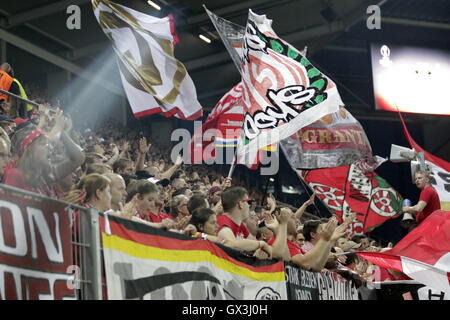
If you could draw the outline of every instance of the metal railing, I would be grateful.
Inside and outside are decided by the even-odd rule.
[[[65,212],[59,214],[68,214],[71,222],[71,247],[73,260],[72,264],[78,268],[79,272],[74,280],[75,295],[77,300],[102,300],[102,265],[99,220],[99,212],[94,208],[87,208],[63,201],[51,198],[38,194],[6,185],[0,183],[0,199],[8,200],[8,195],[13,195],[24,199],[35,200],[42,203],[43,199],[48,204],[56,203],[65,207]]]

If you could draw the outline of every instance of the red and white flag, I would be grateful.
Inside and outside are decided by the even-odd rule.
[[[440,200],[441,208],[445,210],[450,210],[450,163],[425,151],[422,147],[417,144],[411,136],[407,128],[402,116],[399,111],[398,113],[403,125],[403,130],[406,137],[410,145],[416,152],[420,152],[424,153],[424,158],[430,172],[430,182],[431,184],[438,194]]]
[[[210,159],[215,159],[219,156],[217,150],[220,148],[232,148],[233,153],[239,142],[242,137],[242,131],[244,115],[244,111],[242,97],[243,84],[240,82],[235,86],[222,97],[211,112],[203,125],[195,130],[194,135],[190,143],[189,152],[190,150],[190,160],[192,164],[199,164]],[[246,165],[253,170],[257,170],[262,158],[262,150],[269,151],[274,151],[276,148],[276,144],[262,148],[257,153],[255,158],[243,163],[237,158],[237,164],[242,164]],[[227,163],[231,163],[232,159],[226,154]]]
[[[179,37],[175,34],[174,18],[170,15],[164,18],[159,18],[144,14],[108,0],[92,0],[94,14],[101,28],[111,43],[118,58],[118,64],[123,86],[134,115],[137,118],[157,113],[161,113],[166,117],[174,116],[186,120],[194,120],[202,116],[202,107],[198,101],[195,86],[184,65],[174,57],[174,47]]]
[[[216,148],[236,147],[238,140],[241,135],[244,113],[242,105],[242,82],[240,82],[235,86],[222,97],[211,112],[203,125],[195,130],[190,146],[190,158],[192,164],[199,164],[209,159],[216,157]]]
[[[310,170],[297,170],[300,179],[304,179],[322,202],[338,219],[340,223],[355,212],[357,219],[350,225],[347,231],[348,236],[359,235],[369,232],[389,219],[392,219],[401,214],[402,204],[403,200],[400,194],[384,179],[374,172],[365,172],[360,169],[358,165],[353,164],[349,166],[343,166]]]
[[[275,144],[295,133],[300,129],[318,120],[328,114],[336,112],[343,103],[340,97],[334,82],[312,65],[310,61],[297,49],[277,36],[272,27],[272,20],[267,19],[265,15],[258,15],[249,10],[249,14],[243,42],[242,77],[244,87],[243,94],[244,108],[245,112],[242,143],[238,144],[237,159],[245,159],[241,162],[247,163],[246,159],[253,159],[258,150],[266,146]]]
[[[359,256],[379,266],[384,268],[402,272],[409,277],[434,289],[450,294],[450,211],[439,210],[434,212],[417,227],[405,237],[393,248],[382,253],[374,252],[356,252]]]

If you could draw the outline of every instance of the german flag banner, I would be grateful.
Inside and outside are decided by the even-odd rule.
[[[110,216],[106,219],[101,215],[100,220],[102,236],[108,298],[114,300],[125,299],[164,300],[220,300],[224,299],[231,300],[235,299],[244,300],[287,300],[284,266],[283,262],[272,260],[258,260],[244,255],[239,251],[201,239],[195,239],[184,235],[153,228],[142,224]],[[108,225],[105,232],[105,222]]]

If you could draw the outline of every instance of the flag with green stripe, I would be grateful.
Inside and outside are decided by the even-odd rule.
[[[340,97],[335,83],[319,70],[297,49],[277,36],[272,27],[272,20],[267,19],[265,15],[257,15],[250,10],[244,38],[243,45],[241,72],[244,87],[243,96],[245,112],[242,143],[238,146],[237,159],[238,163],[246,163],[242,159],[251,159],[258,150],[288,137],[295,133],[300,129],[331,113],[337,112],[343,103]]]

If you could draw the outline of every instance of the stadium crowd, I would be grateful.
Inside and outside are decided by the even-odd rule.
[[[259,259],[278,259],[292,262],[300,267],[316,271],[335,271],[362,284],[367,281],[379,281],[405,279],[403,274],[379,268],[360,258],[354,253],[359,250],[370,251],[386,250],[375,241],[363,236],[354,236],[349,240],[345,230],[356,216],[350,216],[339,226],[336,218],[307,218],[304,211],[314,203],[314,194],[300,207],[295,210],[281,204],[271,195],[266,196],[261,191],[247,185],[243,180],[227,178],[207,165],[183,165],[181,156],[173,164],[169,156],[170,152],[150,137],[141,136],[138,130],[121,126],[109,119],[94,129],[79,130],[61,109],[42,102],[38,107],[23,113],[23,106],[11,99],[3,99],[0,118],[0,172],[2,183],[87,207],[94,207],[101,212],[155,227],[214,242],[240,250]]]

